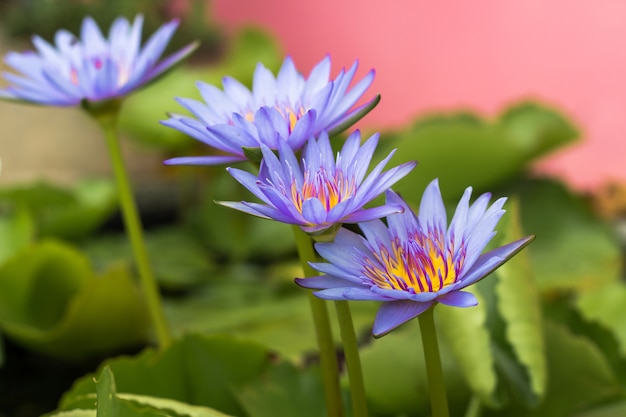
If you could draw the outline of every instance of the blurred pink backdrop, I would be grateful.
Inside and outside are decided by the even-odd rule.
[[[561,151],[538,163],[537,169],[564,178],[575,187],[589,189],[608,180],[626,181],[626,165],[624,161],[626,122],[626,2],[621,0],[584,1],[580,0],[475,0],[471,1],[451,0],[428,1],[412,0],[369,1],[363,0],[332,1],[253,0],[212,0],[213,18],[231,30],[250,23],[264,27],[279,38],[285,50],[306,74],[327,52],[332,55],[334,72],[359,58],[361,76],[371,67],[377,70],[376,79],[369,92],[382,94],[381,104],[359,124],[363,127],[401,126],[426,111],[471,108],[490,116],[512,102],[527,98],[541,100],[562,110],[582,129],[582,142]]]

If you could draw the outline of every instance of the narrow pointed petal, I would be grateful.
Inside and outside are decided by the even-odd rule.
[[[366,222],[377,219],[389,216],[393,214],[401,213],[404,209],[401,205],[384,205],[382,206],[376,207],[368,209],[359,210],[345,217],[343,221],[345,223],[355,223]]]
[[[317,297],[329,300],[349,300],[372,301],[389,301],[389,299],[371,292],[369,289],[361,287],[341,287],[337,288],[330,288],[314,292]]]
[[[441,230],[445,230],[447,226],[447,217],[440,190],[437,178],[428,185],[423,194],[419,210],[418,218],[421,225],[427,229],[431,227]]]
[[[533,241],[535,236],[531,235],[495,249],[479,256],[476,262],[463,278],[463,286],[468,286],[487,276]]]
[[[461,291],[453,291],[449,293],[442,296],[437,297],[437,301],[443,304],[455,307],[469,307],[474,306],[478,304],[478,300],[471,292]]]
[[[304,278],[295,278],[295,283],[304,288],[317,289],[340,288],[346,288],[350,283],[344,279],[331,276],[323,275],[325,276],[310,277]]]
[[[220,165],[243,161],[245,158],[234,156],[200,156],[196,157],[177,157],[166,160],[164,162],[165,165],[194,165],[198,166],[213,165]]]
[[[411,301],[393,301],[382,304],[377,313],[372,332],[375,337],[381,337],[393,330],[399,326],[416,317],[432,306],[433,302],[419,303]]]

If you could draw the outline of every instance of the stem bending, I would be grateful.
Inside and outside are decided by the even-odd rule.
[[[140,281],[142,291],[146,301],[151,320],[155,330],[159,347],[164,348],[171,343],[171,334],[164,314],[160,295],[150,262],[143,235],[143,229],[133,195],[130,183],[121,152],[116,126],[116,115],[98,115],[92,113],[103,129],[116,183],[121,210],[127,234],[129,238]]]

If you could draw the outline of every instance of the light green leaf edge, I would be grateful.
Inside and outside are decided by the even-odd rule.
[[[494,396],[497,386],[497,376],[494,365],[494,359],[490,349],[491,339],[486,324],[487,314],[486,305],[480,293],[474,288],[467,290],[474,294],[478,300],[478,305],[470,308],[459,308],[442,305],[437,306],[436,316],[444,340],[450,348],[452,354],[458,363],[465,380],[472,391],[486,404],[495,404]]]
[[[611,332],[619,344],[619,350],[622,356],[626,357],[626,321],[626,310],[624,306],[626,303],[626,286],[620,282],[613,282],[599,288],[589,291],[580,294],[579,298],[574,302],[577,309],[584,318],[589,321],[595,322]]]
[[[41,417],[97,417],[96,410],[94,409],[74,409],[76,410],[62,411],[46,414]]]
[[[529,256],[526,251],[521,251],[498,269],[496,286],[495,290],[497,297],[497,309],[506,325],[505,336],[518,360],[526,369],[533,393],[542,398],[546,392],[547,378],[547,371],[545,345],[543,334],[539,291],[533,276]],[[509,203],[506,228],[503,233],[503,242],[511,242],[524,237],[520,219],[519,201],[514,200]]]
[[[72,266],[75,270],[75,275],[79,282],[80,287],[73,296],[69,297],[64,313],[52,327],[44,329],[7,317],[2,322],[4,333],[21,344],[35,351],[70,360],[78,360],[103,352],[107,352],[123,346],[134,345],[146,341],[149,323],[143,300],[125,265],[114,265],[101,276],[93,276],[87,259],[73,247],[60,241],[50,239],[39,242],[36,247],[28,248],[16,255],[16,260],[39,248],[49,251],[53,250],[59,256],[74,260]],[[110,310],[108,320],[101,320],[96,317],[100,311],[93,310],[93,306],[104,303],[108,300],[114,300],[115,305],[125,307]],[[110,336],[124,334],[124,338],[116,338]]]
[[[626,401],[622,401],[598,407],[580,414],[577,414],[573,417],[621,417],[626,416]]]
[[[143,411],[135,413],[138,415],[150,414],[151,412],[162,413],[165,415],[172,415],[169,413],[174,413],[173,417],[232,417],[228,415],[210,408],[192,405],[170,399],[135,394],[117,393],[113,372],[109,366],[105,366],[99,378],[95,380],[97,394],[92,394],[84,396],[84,398],[93,398],[96,405],[97,417],[117,417],[121,415],[135,415],[131,410],[136,409]]]
[[[35,226],[33,218],[27,209],[23,207],[16,207],[15,211],[8,216],[0,216],[0,264],[2,264],[21,249],[25,247],[34,239],[35,233]]]
[[[94,380],[96,386],[97,396],[96,406],[97,412],[97,417],[118,417],[120,408],[118,400],[116,396],[116,388],[113,374],[109,366],[105,366],[99,378]]]

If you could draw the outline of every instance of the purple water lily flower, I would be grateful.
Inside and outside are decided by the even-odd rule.
[[[402,205],[394,203],[372,208],[363,207],[411,171],[417,163],[409,162],[382,172],[385,166],[394,153],[393,151],[373,169],[367,177],[365,175],[378,141],[378,133],[372,136],[360,147],[361,134],[358,130],[349,136],[335,160],[328,135],[323,131],[318,140],[310,138],[303,151],[302,158],[298,159],[289,145],[283,141],[279,142],[278,158],[267,145],[261,144],[263,157],[258,176],[236,168],[228,168],[229,173],[265,204],[246,202],[220,202],[220,204],[257,216],[299,226],[307,233],[320,233],[340,223],[355,223],[383,217],[404,210]]]
[[[173,115],[162,123],[178,130],[220,151],[226,155],[171,158],[166,164],[210,165],[235,162],[248,159],[242,148],[259,148],[262,144],[276,151],[281,140],[286,141],[293,150],[298,151],[311,136],[316,137],[323,131],[331,132],[345,129],[367,113],[378,101],[378,97],[359,107],[353,108],[374,79],[373,69],[349,90],[358,66],[358,61],[347,71],[343,70],[334,80],[330,80],[331,58],[327,56],[313,68],[308,78],[304,78],[297,70],[291,58],[287,56],[276,78],[266,67],[259,63],[254,73],[252,91],[230,76],[223,79],[223,91],[216,87],[199,81],[197,85],[204,102],[186,98],[177,98],[178,102],[196,117]]]
[[[36,51],[19,52],[9,52],[3,60],[21,75],[6,72],[2,75],[10,84],[5,88],[0,90],[0,98],[18,100],[45,105],[58,106],[75,106],[83,102],[98,102],[121,97],[153,80],[191,53],[197,45],[191,44],[159,62],[158,61],[178,25],[178,21],[174,20],[161,26],[146,43],[142,48],[140,44],[143,17],[138,15],[132,24],[125,18],[117,18],[111,26],[108,39],[104,37],[94,20],[88,16],[83,20],[80,39],[64,29],[56,32],[53,46],[38,36],[32,37]]]
[[[383,302],[377,314],[373,328],[374,336],[379,337],[419,315],[437,302],[451,306],[466,307],[478,304],[476,297],[463,289],[487,276],[532,241],[534,236],[527,237],[482,254],[483,249],[495,234],[494,228],[504,212],[502,208],[506,198],[497,199],[489,208],[490,194],[483,194],[470,206],[471,187],[465,190],[449,226],[437,179],[433,180],[425,190],[417,217],[399,196],[391,190],[387,191],[387,204],[404,206],[404,211],[387,217],[387,227],[380,219],[359,224],[365,237],[342,228],[337,234],[333,243],[316,243],[316,250],[328,263],[312,263],[313,268],[328,275],[295,280],[300,286],[321,290],[314,293],[321,298],[335,300],[374,300]]]

